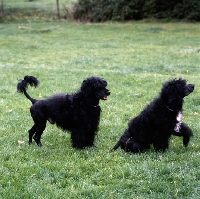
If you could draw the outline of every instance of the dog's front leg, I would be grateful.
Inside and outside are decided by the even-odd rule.
[[[174,131],[173,134],[173,135],[183,137],[183,144],[186,148],[190,140],[190,137],[193,136],[193,132],[192,131],[188,125],[184,123],[181,123],[180,129],[179,132]]]
[[[85,143],[86,147],[93,147],[94,146],[94,142],[96,133],[95,130],[88,130],[86,135],[85,136]]]
[[[85,134],[84,134],[83,130],[81,130],[75,129],[71,131],[71,137],[72,147],[79,149],[84,149],[86,146]]]

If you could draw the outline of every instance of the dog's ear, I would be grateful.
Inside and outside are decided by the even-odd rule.
[[[81,89],[82,90],[86,91],[84,90],[91,90],[94,86],[94,88],[98,87],[98,82],[96,78],[92,77],[86,79],[82,82]]]
[[[85,79],[82,83],[81,87],[81,91],[84,93],[89,93],[91,91],[92,87],[92,81],[88,78],[89,79]]]

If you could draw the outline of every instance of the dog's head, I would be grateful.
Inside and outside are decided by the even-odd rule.
[[[166,105],[171,109],[173,110],[177,110],[182,108],[183,98],[193,92],[194,88],[194,84],[187,84],[187,81],[184,79],[178,78],[180,79],[174,79],[169,81],[164,84],[162,89],[161,92],[161,97]]]
[[[110,91],[106,88],[107,84],[107,82],[103,79],[99,77],[90,77],[86,79],[82,82],[81,88],[81,92],[85,94],[87,97],[96,98],[98,100],[107,100],[108,96],[110,95]]]

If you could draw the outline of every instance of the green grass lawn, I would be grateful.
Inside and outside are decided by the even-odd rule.
[[[150,23],[140,22],[126,23],[82,24],[61,22],[37,23],[29,21],[29,23],[19,23],[0,24],[0,52],[1,56],[0,63],[0,110],[1,114],[0,137],[0,199],[52,198],[56,199],[65,198],[92,198],[118,199],[127,198],[150,199],[155,198],[164,199],[168,198],[193,199],[200,198],[200,124],[199,120],[200,112],[200,75],[199,71],[200,63],[200,24],[178,23]],[[29,111],[30,103],[25,97],[16,91],[17,82],[26,75],[35,75],[40,81],[40,86],[36,89],[28,89],[32,97],[48,97],[55,93],[76,91],[84,79],[90,76],[100,76],[108,80],[108,87],[111,91],[108,101],[101,101],[102,112],[98,136],[95,142],[96,147],[83,150],[76,150],[71,147],[70,134],[60,130],[55,126],[48,124],[42,138],[43,147],[39,148],[36,144],[28,146],[28,135],[27,131],[33,124]],[[162,83],[170,79],[179,77],[186,78],[188,82],[196,84],[194,93],[185,98],[184,111],[184,120],[192,129],[194,134],[187,149],[183,148],[182,141],[179,137],[171,137],[169,150],[163,153],[158,153],[153,150],[138,154],[126,154],[120,150],[109,152],[122,134],[127,126],[128,121],[139,113],[160,91]]]

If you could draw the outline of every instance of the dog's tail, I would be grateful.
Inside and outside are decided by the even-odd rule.
[[[118,149],[121,144],[121,138],[117,143],[111,150],[112,151],[116,150],[117,149]]]
[[[23,80],[19,80],[19,83],[17,85],[17,90],[19,93],[23,93],[32,103],[33,104],[38,100],[34,99],[31,97],[30,96],[26,91],[28,87],[29,84],[32,88],[33,86],[36,87],[39,85],[39,82],[36,77],[32,76],[25,76]]]
[[[111,150],[112,151],[116,150],[117,149],[123,144],[125,139],[128,137],[129,137],[127,128],[124,133],[120,138],[119,140]],[[129,139],[128,138],[128,140],[129,140]]]

